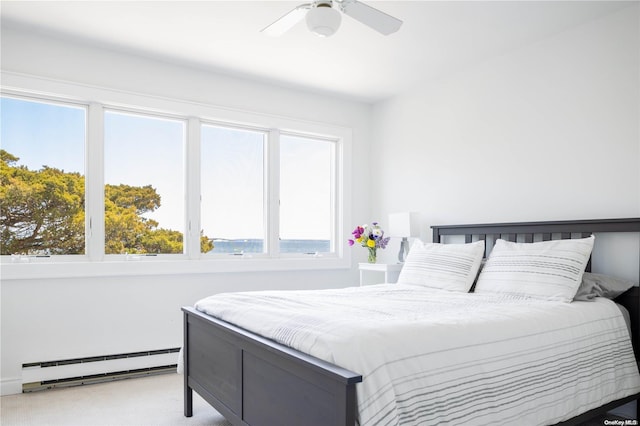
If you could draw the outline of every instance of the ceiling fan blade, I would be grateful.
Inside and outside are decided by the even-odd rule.
[[[343,0],[342,5],[342,9],[345,14],[359,21],[384,35],[388,35],[395,32],[399,29],[403,22],[396,18],[381,11],[356,0]]]
[[[307,12],[310,8],[312,4],[303,4],[290,11],[268,26],[261,30],[265,34],[276,37],[283,34],[304,18]]]

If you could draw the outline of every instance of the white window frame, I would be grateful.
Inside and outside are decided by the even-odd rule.
[[[99,105],[103,122],[101,124],[101,138],[102,144],[100,152],[96,154],[100,156],[99,162],[103,169],[101,178],[102,198],[104,200],[104,191],[106,183],[104,179],[104,118],[107,112],[112,112],[118,114],[126,114],[154,119],[164,119],[174,121],[181,121],[184,125],[183,167],[184,191],[185,201],[183,205],[185,221],[181,230],[183,234],[183,254],[173,253],[155,254],[151,255],[152,259],[144,259],[152,261],[165,258],[172,259],[185,259],[189,258],[188,252],[190,240],[192,237],[189,232],[190,223],[188,219],[187,176],[187,158],[189,142],[189,118],[172,114],[152,112],[138,108],[133,108],[115,107],[108,105]],[[120,260],[122,261],[141,260],[146,255],[109,254],[105,253],[106,237],[104,210],[104,204],[100,205],[101,213],[101,233],[102,237],[101,242],[102,246],[98,255],[106,259]],[[92,164],[93,168],[98,164]]]
[[[270,224],[272,216],[272,212],[270,206],[272,203],[270,195],[272,178],[271,171],[273,167],[271,153],[273,146],[277,141],[273,139],[273,129],[269,129],[262,127],[243,125],[233,123],[209,120],[198,120],[198,151],[201,156],[201,135],[203,126],[210,126],[231,129],[253,131],[260,132],[265,134],[265,139],[263,143],[263,203],[264,239],[266,251],[262,253],[248,253],[240,257],[270,258],[273,253],[269,244],[275,234],[271,234],[272,230]],[[200,247],[198,246],[197,251],[202,259],[220,260],[239,256],[234,256],[227,253],[200,253]],[[199,221],[198,234],[199,240],[199,231],[203,225]],[[199,213],[202,213],[201,206],[198,205]],[[199,183],[201,182],[200,175],[198,175]],[[197,160],[201,160],[200,156]]]
[[[6,256],[1,256],[3,263],[6,263],[8,258],[11,263],[17,262],[20,263],[24,262],[31,263],[36,262],[45,263],[49,262],[51,258],[61,261],[67,262],[80,260],[85,261],[89,260],[90,242],[92,233],[91,226],[92,221],[89,219],[88,202],[87,203],[89,178],[87,175],[95,172],[88,167],[89,147],[89,124],[91,113],[91,104],[68,100],[60,97],[48,96],[3,90],[1,93],[2,97],[10,98],[27,102],[41,103],[52,105],[58,105],[63,107],[82,108],[85,112],[85,128],[84,155],[85,161],[84,165],[85,203],[85,254],[54,255],[43,257],[30,255]]]
[[[86,255],[57,256],[28,263],[12,262],[10,256],[2,256],[3,279],[59,278],[67,277],[143,275],[326,269],[345,269],[351,266],[350,252],[346,246],[347,225],[350,221],[350,167],[352,130],[346,127],[260,113],[255,113],[194,102],[150,96],[12,73],[0,73],[3,81],[2,95],[88,106],[85,177],[86,197]],[[104,109],[128,111],[186,121],[185,190],[185,255],[169,254],[150,258],[126,259],[104,254],[104,169],[103,161],[104,141]],[[266,151],[267,186],[266,237],[270,245],[268,256],[227,256],[223,258],[200,254],[200,127],[202,123],[268,130],[270,139]],[[273,188],[278,186],[278,152],[271,139],[277,140],[278,132],[335,141],[335,163],[334,252],[323,256],[289,254],[283,256],[274,251],[272,246],[277,245],[278,225],[277,214],[278,194]]]
[[[340,141],[334,137],[314,134],[302,133],[298,131],[278,131],[278,137],[282,134],[288,136],[312,139],[325,141],[334,144],[333,149],[332,167],[331,198],[331,230],[330,251],[315,254],[297,253],[292,253],[280,254],[284,257],[293,257],[302,258],[312,256],[336,256],[341,234],[338,230],[339,226],[336,220],[340,215],[338,197],[340,192],[340,188],[338,184],[338,180]],[[273,191],[278,193],[278,200],[280,186],[278,181]],[[279,147],[278,145],[277,159],[271,161],[277,161],[278,171],[279,169]],[[277,240],[275,244],[279,253],[279,245]],[[279,173],[277,170],[274,174],[279,178]],[[273,207],[277,209],[280,203]],[[280,221],[276,221],[278,226]]]
[[[247,253],[244,257],[269,258],[316,258],[320,257],[337,258],[340,238],[338,227],[340,211],[338,207],[341,203],[337,201],[339,190],[337,173],[338,169],[340,146],[340,140],[333,136],[321,135],[296,131],[283,131],[279,129],[267,129],[259,127],[204,120],[200,120],[200,133],[204,125],[233,129],[263,132],[267,135],[264,145],[264,198],[263,211],[265,235],[265,253]],[[332,187],[331,208],[332,214],[330,251],[315,254],[299,253],[286,253],[280,252],[279,240],[280,176],[280,135],[294,136],[326,141],[333,144],[332,173],[331,189]],[[221,259],[228,258],[233,255],[226,253],[201,254],[202,258]],[[197,144],[201,144],[200,139]]]

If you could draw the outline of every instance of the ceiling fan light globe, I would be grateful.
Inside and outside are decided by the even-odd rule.
[[[340,26],[341,20],[341,16],[340,12],[333,8],[329,7],[314,7],[307,12],[306,17],[307,26],[311,32],[321,37],[328,37],[334,34]]]

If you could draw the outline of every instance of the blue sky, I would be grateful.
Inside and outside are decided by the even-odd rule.
[[[114,185],[123,184],[134,186],[152,185],[161,196],[161,205],[159,209],[145,216],[156,220],[162,228],[184,231],[184,201],[185,197],[184,168],[184,156],[185,122],[177,120],[158,119],[148,116],[108,111],[105,115],[105,165],[105,183]]]
[[[145,116],[107,112],[105,116],[105,182],[111,184],[126,184],[135,186],[152,185],[161,195],[161,208],[146,216],[159,221],[161,227],[178,230],[184,230],[184,194],[183,165],[184,125],[182,121],[160,120]],[[67,171],[85,174],[86,109],[82,107],[71,107],[64,105],[33,102],[3,97],[1,101],[1,148],[20,158],[18,163],[36,171],[46,165]]]
[[[263,238],[265,234],[263,217],[264,193],[263,177],[264,173],[264,146],[265,136],[263,132],[234,129],[205,125],[202,132],[201,143],[201,224],[207,236],[215,238]]]
[[[27,166],[31,170],[41,169],[45,165],[62,169],[68,172],[78,172],[84,174],[85,136],[86,132],[85,123],[86,110],[82,107],[76,108],[43,103],[27,102],[15,99],[0,97],[1,118],[0,145],[3,149],[20,158],[19,164]]]

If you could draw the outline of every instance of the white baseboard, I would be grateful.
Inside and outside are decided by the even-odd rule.
[[[22,393],[22,378],[12,378],[10,379],[4,379],[0,380],[0,396],[4,396],[9,395],[18,394]]]

